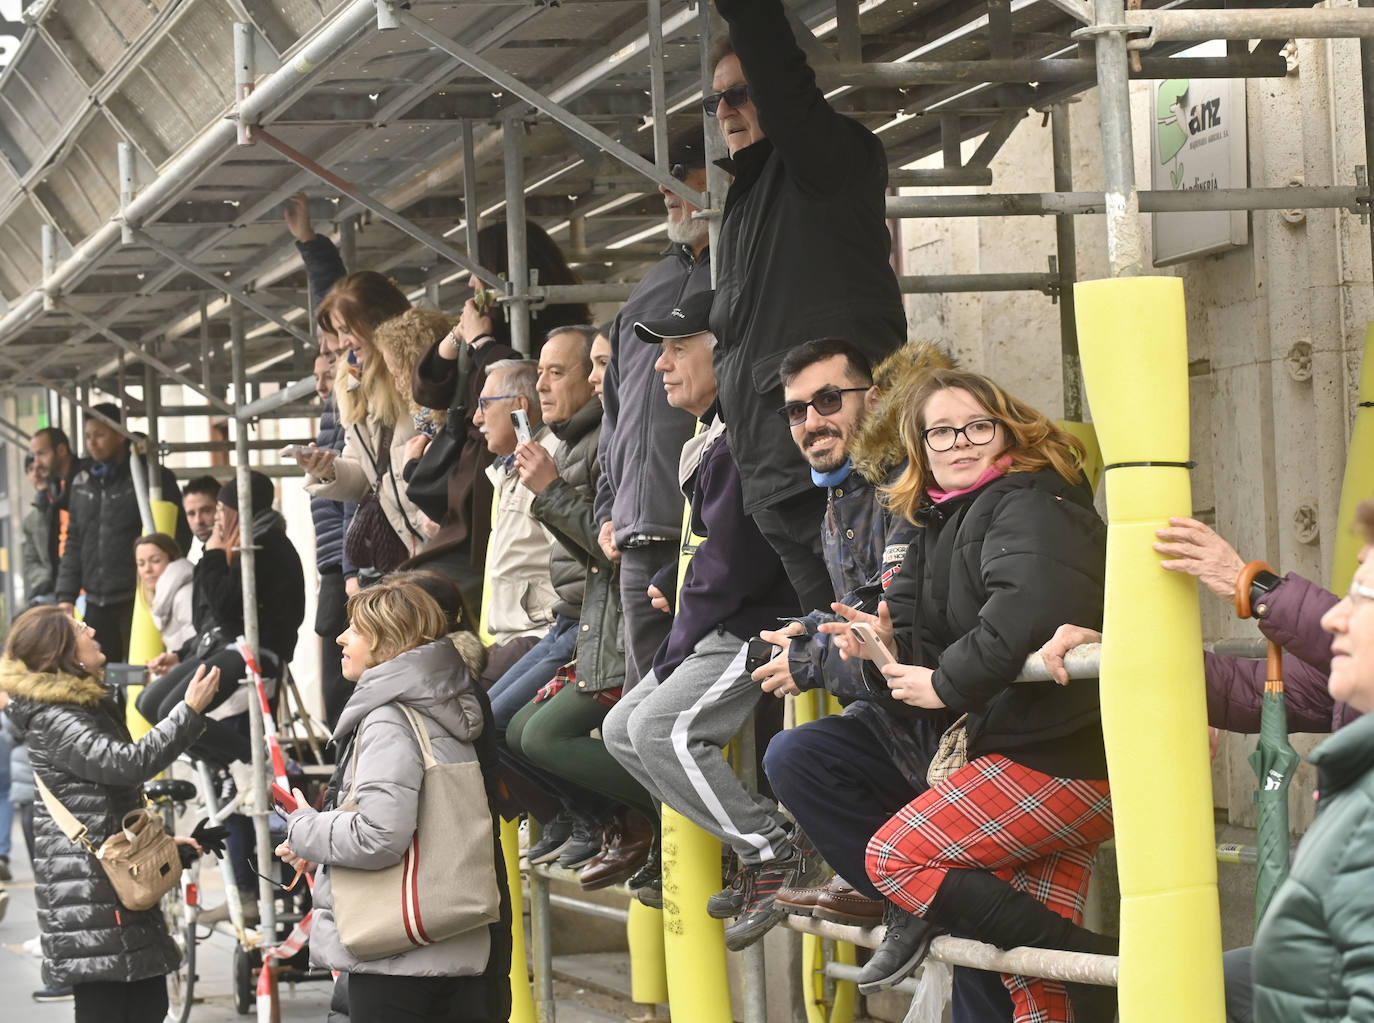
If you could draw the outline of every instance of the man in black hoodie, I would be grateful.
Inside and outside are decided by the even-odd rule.
[[[812,485],[809,472],[776,409],[783,405],[777,370],[786,353],[802,341],[825,336],[849,337],[873,365],[905,341],[906,322],[896,277],[890,264],[891,241],[884,216],[888,161],[881,141],[860,123],[835,111],[826,101],[792,33],[780,0],[715,0],[730,29],[729,41],[718,46],[712,94],[702,100],[707,114],[716,117],[731,158],[723,164],[733,173],[716,250],[718,285],[709,323],[719,343],[714,358],[720,405],[744,486],[744,508],[782,559],[804,607],[826,607],[834,596],[818,542],[826,494]]]

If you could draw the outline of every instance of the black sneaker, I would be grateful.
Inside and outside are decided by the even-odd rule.
[[[54,1002],[73,999],[73,993],[72,988],[46,987],[32,992],[32,999],[37,1002]]]
[[[882,941],[860,973],[857,984],[861,994],[870,995],[894,986],[913,973],[929,953],[934,938],[945,932],[935,925],[889,902],[884,906],[884,921],[886,932]]]
[[[657,836],[650,848],[648,857],[643,866],[625,882],[627,888],[633,892],[653,884],[659,887],[661,904],[661,887],[662,871],[661,844]]]
[[[539,840],[527,852],[529,864],[536,865],[551,862],[557,859],[572,836],[574,823],[572,815],[566,811],[560,813],[543,828]]]
[[[561,849],[557,858],[557,866],[567,869],[577,869],[586,865],[601,851],[603,838],[601,826],[584,817],[574,818],[571,836]]]
[[[709,917],[722,920],[737,917],[743,909],[748,895],[747,872],[758,868],[754,866],[741,865],[728,886],[709,897],[706,909]]]
[[[781,887],[814,887],[824,881],[827,871],[824,862],[805,835],[798,829],[794,832],[792,846],[782,857],[747,868],[742,872],[745,891],[744,902],[735,922],[725,929],[726,948],[732,951],[738,951],[754,943],[786,916],[786,911],[775,902]]]
[[[635,888],[634,893],[639,902],[650,909],[662,909],[664,903],[661,874],[649,881]]]

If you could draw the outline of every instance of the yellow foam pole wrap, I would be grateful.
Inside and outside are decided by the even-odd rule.
[[[629,914],[627,924],[627,941],[630,955],[631,997],[634,1002],[649,1005],[669,1002],[669,995],[664,940],[663,914],[661,910],[651,908],[632,898],[629,903]]]
[[[1186,463],[1189,458],[1189,410],[1186,333],[1182,281],[1171,277],[1137,277],[1079,283],[1074,287],[1085,388],[1107,468],[1108,535],[1101,682],[1102,715],[1113,801],[1121,902],[1120,1023],[1213,1023],[1225,1019],[1214,833],[1197,583],[1189,576],[1162,571],[1151,543],[1170,515],[1191,515],[1190,475],[1183,465],[1128,466],[1120,463]]]
[[[1083,468],[1087,481],[1096,495],[1100,483],[1104,464],[1101,451],[1093,424],[1060,419],[1056,424],[1080,441],[1084,446]]]
[[[141,584],[137,589],[130,637],[128,643],[128,664],[143,665],[165,651],[163,640],[151,616],[151,611],[143,595]],[[144,687],[140,684],[127,686],[126,722],[132,736],[136,740],[151,730],[151,724],[135,709],[135,702]],[[177,505],[167,501],[155,501],[151,507],[156,531],[174,536],[176,531]]]
[[[1331,583],[1332,591],[1343,596],[1347,591],[1357,565],[1357,555],[1364,542],[1354,529],[1355,508],[1363,501],[1374,496],[1374,323],[1370,323],[1367,328],[1356,411],[1349,444],[1338,515],[1338,527],[1334,538]]]
[[[519,821],[501,819],[501,840],[512,910],[512,941],[510,979],[512,1006],[509,1023],[535,1023],[535,1011],[528,973],[523,921],[522,877],[519,865]]]
[[[713,919],[706,914],[706,901],[720,889],[721,844],[719,840],[664,804],[661,815],[663,895],[663,931],[669,1001],[673,1018],[698,1023],[732,1023],[732,1015],[723,921]],[[692,534],[690,503],[684,510],[678,577],[679,596],[691,557],[705,538]]]

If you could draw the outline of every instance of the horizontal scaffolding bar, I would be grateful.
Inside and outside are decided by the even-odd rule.
[[[166,454],[205,452],[233,451],[237,447],[234,441],[200,441],[198,442],[159,442],[158,447],[159,453]],[[305,438],[259,439],[247,441],[251,450],[275,450],[290,445],[299,445],[304,446],[315,443],[315,438]]]
[[[899,277],[900,291],[905,294],[929,294],[933,293],[1037,291],[1049,295],[1057,293],[1060,283],[1058,275],[1046,273],[991,273],[985,274],[941,275],[916,275]]]
[[[249,421],[262,415],[314,395],[316,383],[313,376],[301,378],[294,383],[245,405],[232,414],[240,421]]]
[[[988,167],[966,166],[962,167],[918,168],[914,169],[894,169],[889,171],[888,184],[893,187],[983,186],[990,186],[993,181],[992,170]]]
[[[1308,186],[1287,188],[1143,190],[1138,193],[1141,212],[1153,213],[1341,208],[1357,213],[1365,212],[1369,201],[1369,189],[1352,186]],[[888,217],[915,218],[1005,216],[1082,215],[1105,213],[1104,195],[1100,192],[1047,192],[974,195],[892,196],[887,199]]]
[[[1374,37],[1374,9],[1351,8],[1319,9],[1131,10],[1125,12],[1125,24],[1148,27],[1147,44],[1158,42],[1197,42],[1215,40],[1353,38]]]
[[[879,63],[836,63],[816,67],[816,76],[822,88],[879,86],[894,87],[935,84],[1014,83],[1071,83],[1096,81],[1096,63],[1092,58],[997,58],[981,60],[934,60]],[[1142,71],[1130,73],[1132,78],[1149,79],[1182,77],[1199,78],[1282,77],[1288,74],[1286,60],[1281,55],[1250,55],[1221,57],[1142,57]]]

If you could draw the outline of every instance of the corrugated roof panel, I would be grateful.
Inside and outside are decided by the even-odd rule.
[[[119,191],[117,145],[123,139],[113,125],[103,114],[98,114],[82,131],[75,142],[59,159],[49,173],[35,185],[35,191],[69,241],[74,244],[95,231],[118,210]]]
[[[0,225],[0,285],[4,290],[4,298],[12,301],[38,284],[41,278],[41,239],[43,219],[31,201],[24,200],[15,207]]]
[[[46,18],[44,24],[89,84],[96,82],[113,68],[131,46],[149,27],[168,0],[62,0]]]
[[[54,145],[59,143],[71,125],[84,110],[85,86],[48,41],[41,34],[32,34],[28,43],[0,81],[0,91],[9,108],[2,115],[9,135],[30,166],[40,162]]]

